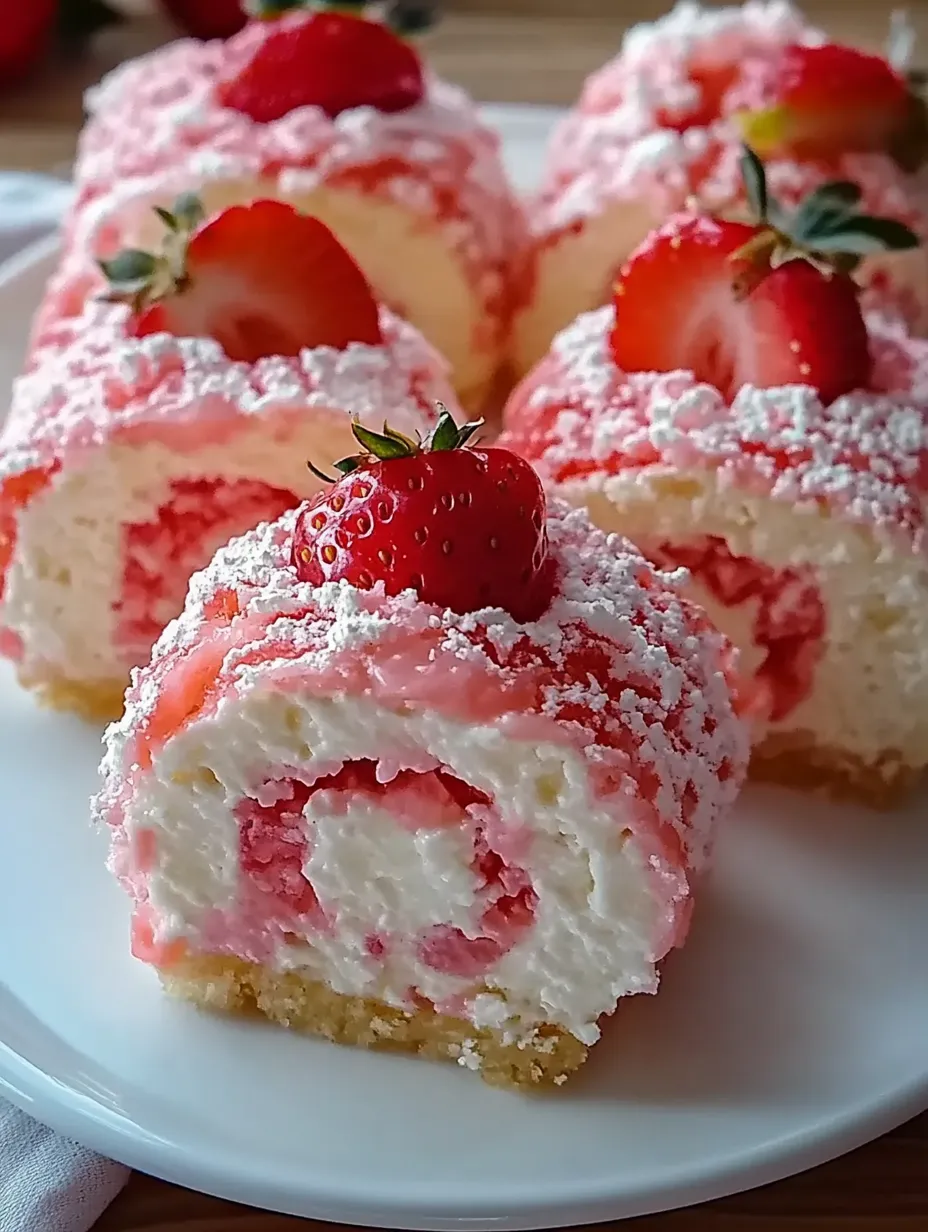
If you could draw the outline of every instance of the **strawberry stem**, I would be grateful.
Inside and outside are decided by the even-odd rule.
[[[764,229],[731,255],[731,261],[745,263],[735,276],[734,289],[737,296],[748,295],[773,268],[789,259],[803,258],[827,270],[850,274],[864,257],[877,252],[906,250],[919,246],[922,241],[908,226],[896,219],[868,216],[858,211],[861,195],[860,186],[848,181],[834,181],[823,184],[802,201],[794,212],[787,211],[769,195],[763,163],[753,150],[744,146],[740,162],[746,195],[757,221]]]
[[[443,452],[464,448],[483,424],[484,420],[473,421],[459,427],[445,407],[440,402],[437,407],[439,413],[437,423],[425,442],[415,441],[384,423],[383,430],[379,433],[367,428],[357,420],[353,420],[351,428],[353,435],[364,450],[363,454],[345,457],[333,465],[341,475],[349,474],[363,465],[416,456],[425,452]],[[327,483],[336,483],[336,479],[325,474],[309,460],[306,467],[318,478]]]
[[[261,20],[271,20],[280,16],[286,12],[307,7],[306,0],[243,0],[242,7],[249,17]]]
[[[287,12],[302,9],[319,12],[338,13],[364,18],[375,17],[377,10],[381,9],[383,22],[398,36],[406,38],[425,32],[433,27],[437,22],[436,5],[425,0],[394,0],[383,8],[369,0],[244,0],[243,7],[250,17],[260,20],[273,20]]]
[[[397,34],[406,38],[426,32],[434,26],[438,20],[435,4],[414,0],[397,0],[388,7],[385,16],[386,24]]]
[[[110,302],[129,303],[134,312],[140,312],[147,306],[187,285],[186,262],[187,245],[191,236],[205,219],[205,212],[199,199],[194,193],[185,193],[178,197],[170,209],[155,205],[154,210],[168,232],[161,253],[151,253],[133,249],[124,250],[111,259],[97,262],[109,284],[109,289],[104,298]]]

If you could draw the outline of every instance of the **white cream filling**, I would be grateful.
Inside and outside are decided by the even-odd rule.
[[[237,204],[270,197],[287,202],[328,225],[365,272],[379,299],[416,326],[451,364],[455,387],[466,407],[478,406],[497,369],[501,354],[475,345],[475,339],[485,328],[484,309],[468,273],[448,241],[448,225],[368,193],[319,186],[317,173],[291,171],[278,179],[248,180],[223,178],[220,168],[197,184],[144,180],[129,181],[88,205],[79,217],[77,242],[92,249],[101,248],[100,237],[118,233],[120,244],[146,249],[157,248],[164,233],[152,207],[169,204],[180,191],[198,191],[208,215]]]
[[[114,607],[123,592],[124,572],[123,529],[128,524],[151,521],[159,507],[171,498],[171,484],[183,479],[257,480],[305,498],[320,487],[305,463],[310,458],[325,471],[338,458],[353,451],[349,420],[344,412],[313,408],[311,412],[269,412],[260,423],[244,423],[223,442],[187,452],[153,441],[142,444],[112,444],[87,454],[85,463],[64,469],[20,514],[14,556],[8,572],[2,607],[2,624],[18,634],[24,646],[23,670],[27,676],[53,674],[81,682],[120,680],[129,668],[115,646],[117,616]],[[203,566],[221,543],[205,543]],[[178,612],[161,611],[165,622]]]
[[[880,544],[868,528],[827,512],[798,511],[787,503],[736,490],[699,471],[662,476],[629,471],[607,478],[573,481],[559,486],[559,493],[572,503],[586,505],[594,521],[604,529],[627,535],[645,551],[665,540],[681,545],[708,534],[725,538],[731,553],[764,562],[776,568],[809,566],[814,569],[826,614],[825,642],[810,695],[784,719],[758,728],[757,740],[770,733],[810,733],[821,747],[852,753],[870,764],[891,750],[912,767],[928,764],[928,559],[902,545],[896,548]],[[689,591],[742,651],[746,668],[755,669],[762,655],[750,637],[757,602],[725,607],[708,594],[697,576]]]
[[[312,828],[307,870],[321,899],[337,904],[337,927],[302,938],[277,934],[274,966],[324,980],[337,991],[403,1005],[411,985],[437,1003],[464,995],[475,1025],[504,1026],[516,1032],[544,1022],[557,1023],[588,1043],[598,1038],[596,1020],[624,995],[656,989],[655,948],[660,945],[667,907],[656,898],[656,875],[641,847],[623,830],[623,821],[593,798],[584,755],[566,746],[511,740],[493,726],[473,726],[431,713],[398,713],[363,699],[265,691],[245,685],[240,694],[227,696],[213,714],[193,722],[158,751],[126,809],[125,824],[130,837],[144,827],[155,830],[157,863],[150,876],[150,898],[162,922],[161,937],[185,937],[195,948],[213,908],[232,909],[238,888],[238,828],[233,809],[243,797],[255,797],[257,785],[296,766],[302,774],[330,773],[344,761],[369,758],[394,767],[440,764],[490,797],[505,824],[527,824],[533,833],[524,858],[515,861],[526,870],[538,897],[534,925],[484,976],[474,980],[440,972],[423,963],[411,946],[373,958],[363,944],[379,921],[410,928],[445,922],[474,932],[473,846],[461,830],[407,830],[363,797],[353,800],[343,818],[326,817],[324,802]]]
[[[466,930],[472,927],[477,879],[469,864],[473,858],[473,844],[467,827],[409,830],[400,825],[386,808],[357,796],[345,812],[325,813],[325,801],[314,795],[306,811],[312,834],[311,850],[303,871],[323,903],[341,904],[346,886],[366,886],[366,910],[370,931],[414,935],[431,926],[446,923]],[[364,936],[354,938],[363,946]]]

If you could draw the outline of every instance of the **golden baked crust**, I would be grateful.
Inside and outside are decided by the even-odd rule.
[[[63,677],[38,677],[19,672],[18,677],[20,685],[36,694],[41,703],[55,710],[72,712],[92,723],[104,723],[118,719],[122,715],[125,691],[128,684],[128,678],[87,682],[76,682]]]
[[[751,754],[750,779],[823,794],[835,800],[858,803],[883,811],[889,811],[904,801],[921,779],[922,770],[904,764],[898,755],[890,751],[884,752],[874,764],[846,751],[818,746],[808,733],[771,733]]]
[[[229,956],[189,955],[158,971],[166,990],[205,1009],[243,1015],[262,1015],[281,1025],[342,1044],[414,1054],[422,1058],[450,1060],[474,1070],[490,1085],[525,1090],[559,1087],[586,1059],[588,1048],[564,1029],[548,1024],[535,1029],[531,1038],[509,1043],[498,1029],[478,1029],[464,1020],[423,1008],[408,1012],[371,999],[337,993],[322,982],[293,973],[283,973]]]

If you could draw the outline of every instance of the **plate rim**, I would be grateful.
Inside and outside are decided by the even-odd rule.
[[[522,1201],[517,1210],[502,1211],[494,1201],[492,1214],[475,1203],[465,1210],[443,1209],[429,1195],[386,1211],[371,1199],[346,1201],[343,1193],[301,1190],[300,1194],[248,1175],[225,1170],[214,1155],[185,1156],[183,1144],[149,1136],[137,1123],[48,1075],[0,1041],[0,1092],[20,1109],[60,1133],[132,1169],[187,1188],[260,1209],[340,1224],[421,1232],[525,1232],[628,1219],[693,1206],[768,1185],[832,1161],[880,1137],[928,1109],[928,1057],[920,1079],[846,1113],[826,1135],[819,1122],[726,1169],[696,1176],[696,1167],[670,1185],[636,1190],[633,1195],[586,1191],[585,1196],[566,1193],[557,1203]]]

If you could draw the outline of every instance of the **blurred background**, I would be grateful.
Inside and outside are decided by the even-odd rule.
[[[69,163],[81,120],[83,89],[121,61],[186,31],[205,37],[229,35],[241,19],[237,0],[0,0],[0,169],[59,171]],[[466,86],[482,101],[568,103],[574,98],[585,75],[618,46],[625,27],[657,15],[669,6],[669,0],[444,0],[442,21],[426,42],[440,72]],[[876,0],[809,0],[802,6],[809,17],[843,40],[875,48],[886,39],[891,7]],[[928,62],[928,0],[915,0],[906,7],[919,39],[917,50],[924,46]]]

